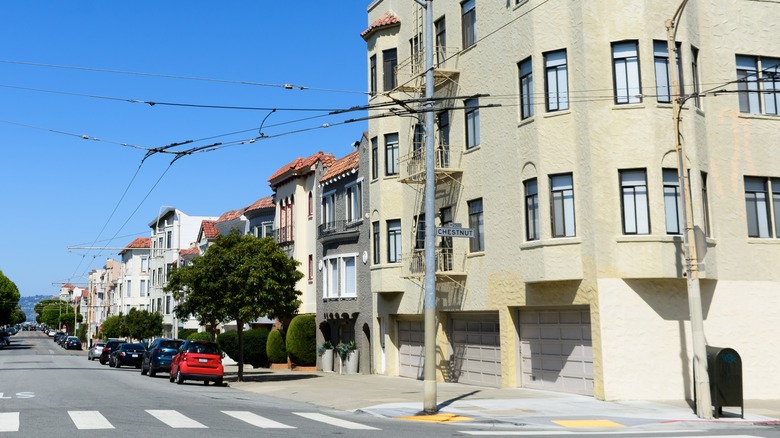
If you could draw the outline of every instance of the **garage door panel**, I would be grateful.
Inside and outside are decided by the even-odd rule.
[[[417,379],[421,379],[423,374],[424,358],[424,322],[418,321],[398,320],[399,354],[399,375],[403,377],[408,377]]]
[[[486,386],[501,386],[501,376],[500,327],[497,317],[490,315],[483,316],[463,317],[453,317],[451,321],[452,330],[450,334],[452,348],[454,353],[453,380],[458,382]]]

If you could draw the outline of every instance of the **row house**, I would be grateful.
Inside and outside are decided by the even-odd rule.
[[[173,312],[175,304],[172,294],[165,292],[163,289],[167,283],[167,276],[171,269],[178,265],[180,250],[189,248],[196,240],[203,220],[215,221],[218,217],[204,216],[191,216],[173,207],[161,207],[159,213],[148,225],[151,229],[150,263],[149,306],[148,310],[161,313],[163,317],[163,337],[176,337],[180,324],[186,323],[178,320]]]
[[[121,265],[116,296],[117,300],[113,303],[115,314],[127,315],[132,308],[139,310],[149,310],[150,296],[150,263],[151,237],[140,237],[135,239],[118,253],[121,258]]]
[[[409,117],[372,117],[368,122],[370,157],[366,185],[371,201],[371,288],[376,297],[371,332],[380,337],[373,345],[374,371],[420,379],[422,371],[424,224],[473,229],[473,238],[436,238],[437,366],[439,380],[503,387],[521,387],[590,395],[603,399],[693,399],[692,356],[681,211],[672,109],[671,75],[678,76],[683,96],[681,134],[688,152],[682,164],[688,176],[699,255],[704,324],[708,344],[736,349],[742,357],[745,398],[772,398],[780,380],[775,370],[780,354],[753,335],[777,324],[773,312],[780,304],[780,160],[772,159],[779,131],[780,44],[767,20],[780,11],[775,2],[701,0],[689,3],[680,17],[676,44],[677,64],[670,67],[665,20],[673,15],[680,1],[624,0],[617,8],[614,1],[539,0],[427,2],[433,9],[435,131],[426,133],[416,99],[392,114],[406,113]],[[369,27],[365,31],[370,106],[386,107],[394,102],[422,98],[425,86],[424,12],[418,1],[374,0],[367,7]],[[425,135],[434,135],[436,218],[423,217]]]
[[[87,335],[87,339],[97,339],[102,328],[102,324],[108,316],[111,316],[111,299],[114,294],[118,284],[121,271],[121,263],[113,259],[107,259],[105,264],[102,268],[91,271],[88,278],[88,289],[89,293],[87,317],[85,321],[88,327]]]
[[[360,370],[364,373],[370,373],[373,367],[372,342],[375,337],[373,333],[373,296],[370,283],[369,243],[370,235],[369,221],[367,215],[369,202],[364,173],[368,166],[368,138],[364,135],[360,142],[355,143],[353,152],[326,167],[324,162],[318,162],[316,172],[317,192],[314,197],[318,206],[315,213],[317,226],[316,271],[319,277],[316,281],[316,321],[318,325],[318,346],[328,340],[334,346],[342,342],[356,341]]]

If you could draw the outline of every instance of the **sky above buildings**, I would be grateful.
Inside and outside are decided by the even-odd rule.
[[[361,111],[335,115],[329,112],[367,104],[366,46],[359,33],[367,27],[366,2],[350,0],[327,5],[311,0],[294,2],[266,1],[208,2],[204,1],[64,2],[60,1],[0,2],[0,125],[0,270],[18,286],[22,295],[57,294],[62,283],[83,284],[91,270],[100,268],[135,238],[150,235],[149,225],[163,206],[173,206],[191,215],[218,216],[226,211],[242,208],[271,193],[267,180],[278,168],[299,156],[308,156],[320,150],[344,157],[368,126]],[[180,156],[148,150],[181,143],[164,151],[194,151]]]

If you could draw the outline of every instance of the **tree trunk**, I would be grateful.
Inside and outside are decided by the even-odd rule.
[[[243,321],[240,319],[236,319],[238,339],[238,348],[239,352],[238,365],[238,374],[237,379],[239,382],[243,381],[243,367],[244,363],[243,356],[244,358],[243,349],[244,348],[243,341]]]

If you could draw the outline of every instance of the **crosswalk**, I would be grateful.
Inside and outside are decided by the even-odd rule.
[[[146,413],[168,427],[178,429],[207,429],[208,426],[175,410],[145,410]],[[103,415],[98,411],[66,411],[73,425],[77,430],[96,430],[115,429],[114,425]],[[282,423],[259,415],[249,411],[219,411],[225,415],[261,429],[295,429],[296,426]],[[338,428],[350,430],[381,430],[374,427],[315,412],[292,412],[292,414],[307,420],[326,424]],[[0,432],[19,432],[21,412],[0,412]]]

